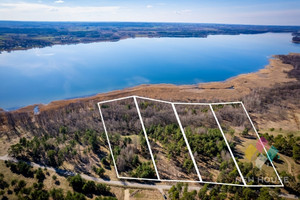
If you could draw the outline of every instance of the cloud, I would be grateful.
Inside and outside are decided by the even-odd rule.
[[[30,20],[49,21],[91,21],[112,20],[116,20],[114,17],[121,7],[116,6],[69,6],[59,5],[61,6],[43,4],[39,3],[30,3],[21,2],[17,3],[0,3],[0,20],[25,20],[32,21]]]
[[[33,21],[120,21],[171,22],[189,22],[222,23],[255,24],[282,25],[299,25],[300,11],[299,7],[276,9],[261,8],[257,9],[245,7],[218,7],[196,6],[192,7],[182,6],[181,7],[167,6],[168,4],[158,2],[158,3],[141,4],[141,6],[128,6],[123,4],[111,6],[108,5],[104,6],[88,6],[88,4],[81,5],[72,1],[62,0],[52,0],[48,1],[42,0],[34,0],[40,3],[29,3],[28,0],[0,0],[0,20]],[[53,3],[56,1],[64,1],[64,3]]]
[[[39,53],[36,53],[36,56],[41,57],[42,56],[47,57],[56,55],[53,53],[41,53],[43,54]]]
[[[176,13],[178,15],[189,14],[193,11],[188,9],[182,9],[184,10],[174,11],[174,13]]]
[[[63,3],[65,2],[62,0],[57,0],[53,2],[56,3],[60,3],[58,4]]]

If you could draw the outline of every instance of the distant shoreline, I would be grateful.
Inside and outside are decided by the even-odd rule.
[[[151,38],[169,37],[186,38],[204,38],[210,35],[228,35],[251,34],[274,33],[292,33],[297,34],[300,30],[300,26],[275,26],[253,25],[219,24],[180,23],[152,23],[148,22],[143,23],[137,22],[80,22],[31,22],[9,21],[0,21],[0,53],[21,50],[26,50],[34,48],[40,48],[57,45],[102,42],[112,42],[132,38],[144,37]]]

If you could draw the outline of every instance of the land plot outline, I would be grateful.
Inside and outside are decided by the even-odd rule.
[[[177,102],[173,102],[155,99],[145,97],[135,96],[129,96],[120,98],[103,101],[97,103],[101,119],[108,143],[116,173],[117,177],[120,179],[147,181],[175,182],[186,182],[203,183],[225,185],[237,186],[252,187],[282,187],[284,186],[280,177],[265,147],[263,142],[260,137],[243,103],[239,101],[235,102],[206,103],[195,103]],[[199,105],[208,106],[213,115],[216,122],[230,153],[235,165],[239,175],[241,179],[241,183],[226,183],[207,181],[203,180],[201,175],[201,171],[198,167],[196,163],[195,158],[192,151],[185,133],[176,108],[177,105]],[[161,179],[157,165],[150,142],[149,137],[146,131],[144,120],[141,114],[141,109],[137,101],[144,100],[163,103],[172,105],[173,110],[172,115],[174,114],[176,118],[184,140],[187,146],[187,150],[191,158],[191,162],[195,169],[199,180],[179,180]],[[109,137],[109,133],[106,127],[106,123],[102,113],[103,105],[107,103],[120,101],[125,99],[133,99],[137,110],[137,114],[139,118],[146,142],[149,149],[149,153],[151,154],[151,158],[154,169],[155,170],[156,178],[148,178],[128,177],[120,176],[117,169],[117,166],[113,151]],[[245,112],[257,137],[257,138],[266,154],[267,158],[275,172],[280,184],[252,185],[247,184],[241,171],[240,167],[238,166],[236,158],[234,156],[230,146],[223,131],[223,129],[214,111],[214,107],[220,105],[233,105],[236,104],[241,105]]]
[[[113,101],[102,104],[101,115],[106,121],[104,128],[107,133],[107,138],[109,142],[109,147],[112,154],[113,160],[115,167],[116,173],[118,178],[123,177],[125,178],[138,177],[142,176],[143,178],[154,179],[160,179],[157,175],[156,168],[148,142],[147,135],[144,134],[143,128],[139,118],[138,111],[136,107],[136,103],[135,98],[126,98],[117,101]],[[148,173],[141,174],[140,165],[144,168],[149,168]]]
[[[155,160],[158,171],[161,181],[166,180],[182,180],[201,181],[201,176],[195,165],[191,151],[184,134],[183,134],[176,111],[173,104],[138,98],[137,100],[147,135],[150,141],[152,152],[156,159]]]
[[[240,174],[232,156],[229,148],[221,132],[209,105],[184,105],[176,104],[176,109],[178,113],[181,123],[184,129],[185,134],[188,139],[189,145],[191,146],[193,155],[197,163],[197,165],[202,176],[203,181],[217,182],[222,183],[234,183],[239,184],[243,183],[241,174]],[[231,176],[227,176],[228,173]]]

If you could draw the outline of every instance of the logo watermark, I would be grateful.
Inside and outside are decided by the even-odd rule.
[[[271,184],[275,182],[279,182],[280,180],[279,181],[278,177],[254,177],[256,178],[252,177],[244,177],[244,179],[247,183],[251,183],[252,182],[258,184],[264,184],[268,183]],[[283,184],[289,183],[290,181],[289,182],[289,177],[287,176],[283,176],[285,177],[280,177],[281,181],[282,179]],[[235,181],[238,182],[242,182],[242,179],[239,177],[237,177]]]
[[[255,146],[251,144],[246,148],[245,153],[245,158],[250,161],[251,161],[253,156],[258,153],[259,153],[255,161],[255,164],[257,168],[261,169],[268,159],[267,156],[269,157],[270,161],[273,161],[275,157],[279,158],[278,151],[273,145],[271,146],[269,145],[267,140],[263,137],[261,137],[260,140],[257,141],[256,146]],[[268,148],[267,155],[266,157],[264,154],[264,146],[267,150]]]

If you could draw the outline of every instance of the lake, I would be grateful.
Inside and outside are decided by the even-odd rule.
[[[292,37],[290,33],[269,33],[253,35],[217,35],[206,38],[139,38],[122,40],[117,42],[106,42],[71,45],[60,45],[38,49],[7,52],[0,53],[0,76],[1,80],[0,91],[0,107],[9,110],[36,103],[49,103],[50,101],[83,96],[144,84],[170,83],[175,84],[193,84],[212,81],[222,81],[242,73],[247,73],[256,71],[268,64],[268,59],[274,54],[287,54],[291,52],[300,52],[300,46],[291,42]]]

